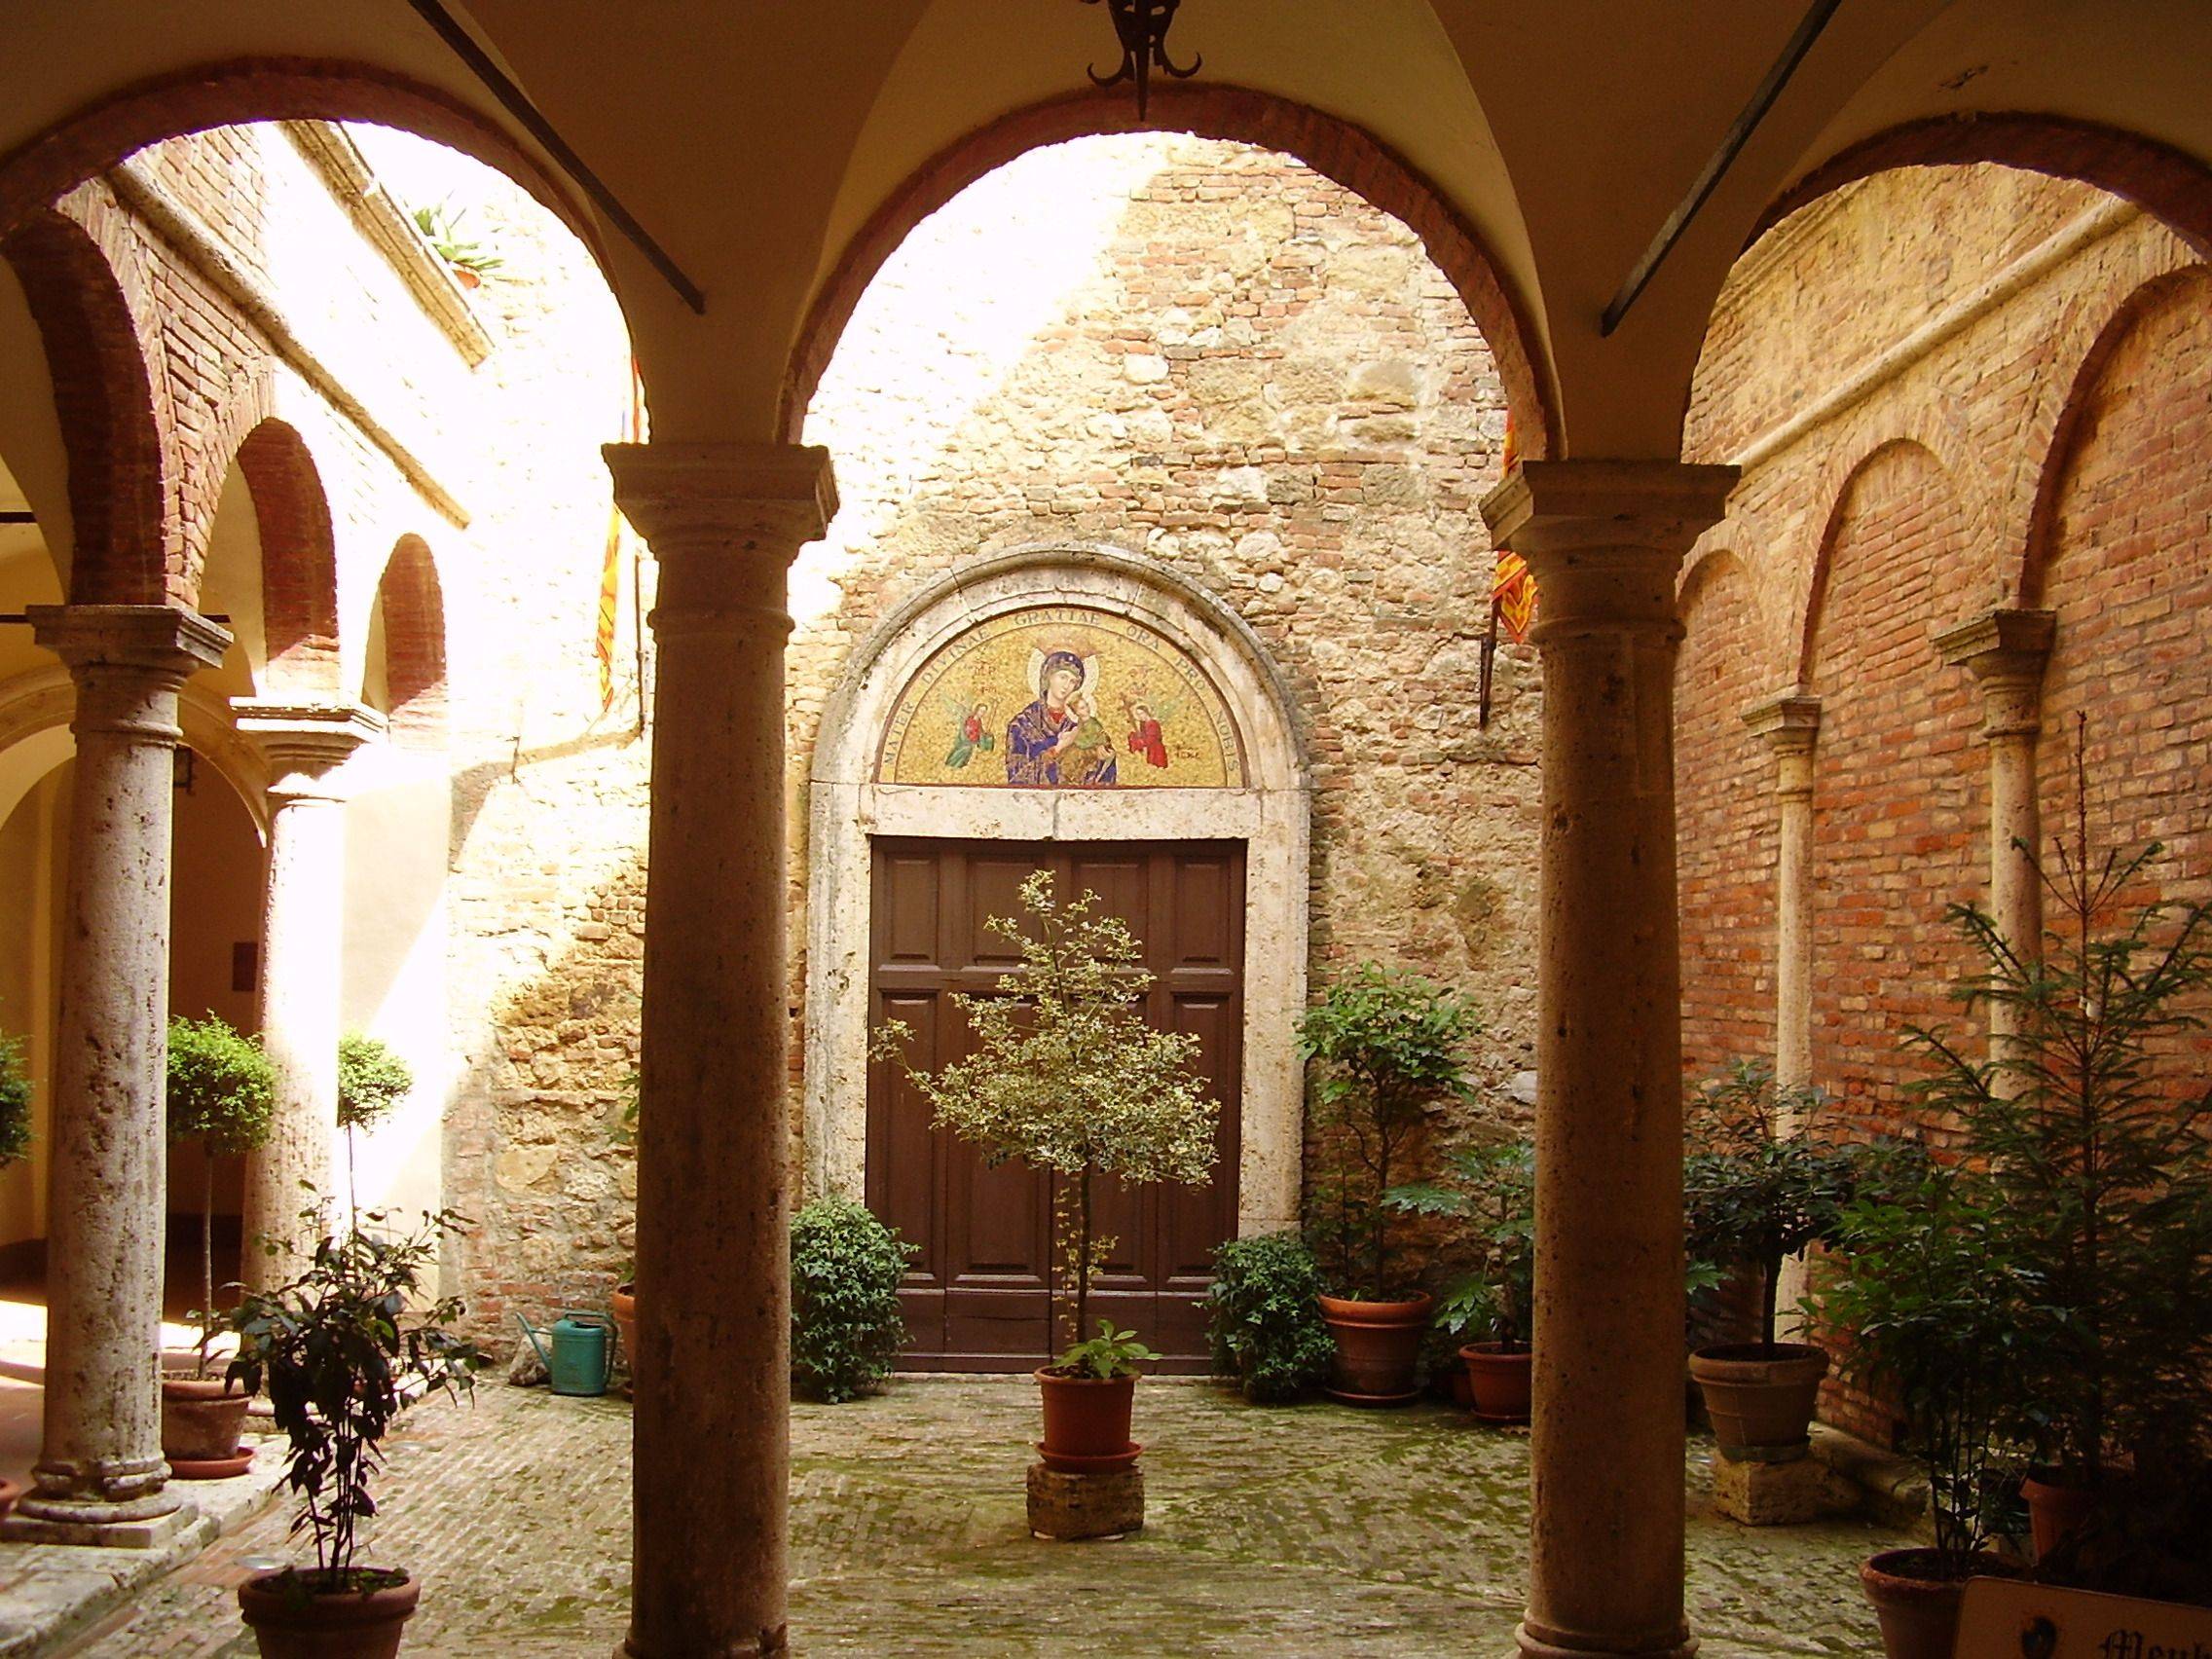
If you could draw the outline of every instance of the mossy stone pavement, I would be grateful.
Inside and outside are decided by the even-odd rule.
[[[1528,1511],[1526,1436],[1480,1428],[1443,1405],[1371,1414],[1330,1405],[1255,1409],[1212,1384],[1153,1382],[1139,1389],[1137,1435],[1147,1443],[1148,1526],[1124,1540],[1074,1544],[1034,1541],[1025,1528],[1023,1478],[1037,1412],[1028,1379],[902,1379],[881,1398],[794,1411],[792,1630],[796,1653],[1301,1655],[1509,1655],[1521,1600]],[[617,1400],[571,1400],[487,1382],[474,1405],[433,1402],[415,1411],[394,1440],[370,1554],[422,1574],[426,1588],[406,1652],[607,1659],[626,1628],[629,1408]],[[1878,1639],[1856,1587],[1857,1562],[1899,1535],[1852,1522],[1752,1531],[1712,1515],[1704,1501],[1703,1445],[1692,1442],[1689,1604],[1707,1656],[1878,1653]],[[247,1659],[255,1649],[238,1622],[232,1587],[249,1571],[290,1555],[280,1508],[238,1530],[65,1651],[97,1659]]]

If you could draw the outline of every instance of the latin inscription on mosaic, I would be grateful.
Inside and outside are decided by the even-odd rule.
[[[1225,701],[1196,663],[1176,645],[1136,620],[1087,607],[1052,607],[1016,611],[986,621],[943,647],[917,673],[899,701],[885,733],[877,774],[880,783],[995,788],[1239,788],[1244,783],[1239,740]]]

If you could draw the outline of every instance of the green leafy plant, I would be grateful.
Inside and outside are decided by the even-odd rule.
[[[1316,1188],[1308,1223],[1328,1283],[1366,1301],[1382,1299],[1397,1285],[1391,1258],[1390,1193],[1410,1136],[1432,1107],[1470,1094],[1461,1052],[1480,1027],[1470,1004],[1418,977],[1369,963],[1336,983],[1299,1020],[1300,1056],[1312,1068],[1313,1121],[1332,1167]]]
[[[1258,1404],[1292,1401],[1319,1382],[1325,1374],[1335,1346],[1316,1306],[1321,1277],[1312,1252],[1301,1235],[1288,1231],[1267,1235],[1224,1241],[1212,1254],[1213,1278],[1202,1304],[1209,1315],[1209,1341],[1216,1374],[1235,1377],[1245,1397]]]
[[[1720,1266],[1747,1266],[1759,1272],[1761,1295],[1759,1343],[1770,1356],[1779,1352],[1776,1337],[1777,1304],[1783,1262],[1814,1243],[1834,1244],[1844,1208],[1855,1193],[1860,1159],[1855,1146],[1818,1137],[1816,1123],[1825,1098],[1817,1088],[1777,1085],[1770,1065],[1741,1060],[1693,1091],[1686,1116],[1690,1141],[1683,1170],[1685,1239],[1691,1258]]]
[[[1136,1340],[1134,1330],[1117,1330],[1109,1320],[1100,1319],[1098,1336],[1070,1346],[1057,1358],[1054,1369],[1068,1377],[1086,1377],[1103,1381],[1139,1374],[1139,1363],[1157,1361],[1162,1356]]]
[[[1893,1161],[1879,1196],[1862,1196],[1844,1207],[1837,1230],[1837,1253],[1825,1261],[1805,1309],[1821,1324],[1851,1336],[1842,1368],[1878,1396],[1893,1400],[1904,1415],[1899,1447],[1921,1461],[1929,1480],[1936,1544],[1954,1577],[1989,1537],[1991,1493],[2003,1486],[2012,1456],[2000,1434],[2020,1365],[2019,1309],[2035,1300],[2036,1282],[2011,1253],[2009,1222],[1994,1196],[1972,1171],[1925,1160]]]
[[[1449,1318],[1459,1333],[1475,1329],[1509,1351],[1527,1350],[1531,1341],[1533,1307],[1535,1167],[1533,1144],[1526,1140],[1454,1149],[1445,1160],[1450,1183],[1406,1184],[1384,1194],[1386,1206],[1405,1213],[1458,1218],[1471,1223],[1476,1259],[1469,1273],[1448,1290],[1437,1310],[1439,1321]]]
[[[2014,1315],[2022,1340],[2013,1427],[2059,1477],[2096,1490],[2117,1448],[2142,1469],[2200,1453],[2212,1400],[2212,1092],[2180,1040],[2204,1022],[2193,1010],[2212,985],[2212,906],[2127,903],[2162,848],[2095,857],[2088,848],[2086,784],[2077,760],[2074,843],[2036,863],[2058,918],[2033,955],[1971,904],[1949,911],[1981,959],[1982,971],[1961,987],[1967,1006],[2003,1012],[2009,1031],[1986,1061],[1970,1058],[1950,1037],[1915,1027],[1910,1038],[1936,1064],[1921,1097],[1959,1121],[1964,1155],[1982,1169],[2011,1255],[2036,1285]]]
[[[197,1317],[201,1326],[196,1374],[204,1377],[216,1318],[213,1260],[214,1160],[219,1157],[240,1156],[264,1146],[270,1138],[275,1103],[274,1068],[258,1040],[242,1035],[212,1014],[204,1019],[173,1018],[168,1026],[166,1093],[167,1138],[173,1144],[198,1141],[205,1154],[201,1221],[203,1297]]]
[[[889,1375],[906,1334],[899,1304],[899,1288],[914,1246],[905,1243],[862,1204],[841,1198],[820,1198],[799,1209],[792,1224],[792,1359],[794,1383],[815,1398],[833,1403],[852,1399]]]
[[[5,1168],[27,1155],[32,1144],[31,1087],[22,1059],[22,1038],[0,1034],[0,1168]]]
[[[410,1068],[396,1052],[381,1041],[357,1032],[341,1037],[338,1051],[337,1123],[345,1129],[371,1128],[385,1119],[411,1090],[415,1082]]]
[[[1020,951],[1021,967],[1002,977],[994,997],[953,995],[977,1037],[973,1051],[931,1074],[913,1068],[905,1053],[912,1032],[901,1021],[888,1022],[876,1032],[871,1051],[899,1065],[933,1107],[937,1125],[976,1144],[992,1165],[1015,1159],[1055,1178],[1054,1239],[1061,1272],[1052,1296],[1072,1337],[1088,1326],[1088,1288],[1114,1241],[1093,1235],[1093,1186],[1101,1176],[1134,1184],[1161,1181],[1201,1185],[1213,1164],[1219,1109],[1193,1069],[1199,1051],[1196,1037],[1154,1030],[1143,1019],[1140,1005],[1154,977],[1141,967],[1141,947],[1124,923],[1100,911],[1097,894],[1058,901],[1050,871],[1037,869],[1019,888],[1026,920],[991,916],[986,927]]]
[[[374,1589],[404,1581],[405,1573],[355,1567],[356,1525],[377,1513],[370,1483],[382,1465],[381,1444],[394,1419],[413,1399],[432,1388],[453,1394],[469,1389],[485,1356],[451,1329],[464,1312],[458,1297],[416,1306],[445,1234],[462,1224],[452,1211],[429,1216],[414,1234],[381,1237],[385,1215],[374,1211],[341,1233],[329,1231],[325,1206],[303,1213],[320,1236],[310,1264],[296,1279],[273,1292],[248,1293],[229,1320],[240,1343],[227,1375],[250,1393],[266,1385],[276,1424],[289,1440],[285,1484],[302,1504],[290,1530],[313,1532],[316,1555],[314,1573],[292,1573],[307,1593]]]
[[[481,276],[503,268],[503,259],[484,251],[481,243],[461,238],[460,226],[466,215],[465,209],[451,208],[450,198],[435,203],[415,208],[412,215],[416,227],[439,258],[450,266]]]

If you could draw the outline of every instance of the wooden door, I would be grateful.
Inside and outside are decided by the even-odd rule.
[[[1117,1243],[1092,1296],[1093,1319],[1108,1316],[1170,1357],[1165,1370],[1205,1369],[1204,1316],[1195,1305],[1209,1283],[1209,1251],[1235,1232],[1242,1014],[1244,852],[1242,842],[1028,843],[878,839],[873,861],[871,1024],[897,1017],[913,1029],[912,1061],[930,1071],[968,1051],[971,1034],[949,992],[991,992],[1018,956],[984,925],[987,915],[1019,916],[1018,887],[1033,869],[1050,868],[1063,897],[1090,890],[1144,941],[1146,966],[1157,977],[1145,1010],[1151,1024],[1199,1038],[1200,1070],[1223,1108],[1211,1183],[1206,1188],[1098,1186],[1099,1231]],[[988,1168],[971,1147],[932,1128],[930,1108],[895,1065],[877,1061],[869,1067],[866,1192],[868,1206],[917,1247],[901,1296],[911,1339],[903,1364],[922,1369],[1014,1371],[1032,1368],[1046,1353],[1051,1198],[1047,1181],[1016,1164]]]

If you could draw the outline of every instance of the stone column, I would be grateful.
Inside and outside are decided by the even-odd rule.
[[[836,505],[827,451],[793,445],[608,445],[618,503],[650,544],[659,567],[643,1028],[643,1079],[638,1148],[632,1624],[622,1654],[646,1659],[782,1653],[786,1647],[789,1322],[787,1167],[790,1156],[784,745],[786,571],[800,546],[821,535]]]
[[[2055,632],[2054,611],[1999,607],[1936,635],[1934,644],[1945,662],[1970,669],[1982,695],[1990,780],[1990,858],[1989,911],[2002,935],[2026,959],[2042,955],[2042,891],[2034,861],[2041,848],[2037,756],[2042,680]],[[1995,1003],[1989,1007],[1991,1044],[2001,1044],[2015,1025],[2010,1010]]]
[[[1812,866],[1812,808],[1815,754],[1821,716],[1820,699],[1794,690],[1753,704],[1742,717],[1746,724],[1766,742],[1776,761],[1774,792],[1778,808],[1778,864],[1776,883],[1776,1082],[1788,1088],[1811,1085]]]
[[[1680,1194],[1682,1129],[1672,714],[1674,665],[1681,632],[1675,607],[1676,573],[1691,541],[1720,516],[1737,469],[1665,462],[1568,461],[1526,462],[1482,503],[1495,540],[1526,557],[1537,579],[1543,687],[1534,1399],[1530,1602],[1517,1637],[1524,1655],[1687,1655],[1695,1650],[1683,1617],[1684,1305]]]
[[[193,671],[219,663],[230,635],[197,614],[167,606],[31,606],[36,642],[59,655],[74,681],[76,759],[53,1086],[47,1349],[42,1445],[32,1491],[6,1524],[7,1537],[145,1548],[166,1542],[180,1523],[160,1446],[158,1349],[166,1232],[166,1078],[173,770],[179,690]]]
[[[299,1216],[316,1196],[335,1197],[329,1160],[336,1130],[337,1047],[340,1035],[345,877],[343,794],[332,775],[350,755],[384,728],[381,715],[351,703],[233,699],[240,732],[256,740],[271,768],[268,873],[264,897],[260,975],[261,1038],[276,1077],[270,1140],[247,1159],[242,1224],[241,1278],[252,1288],[270,1289],[294,1277],[310,1257],[313,1243]],[[260,1247],[263,1237],[278,1244],[274,1255]]]

